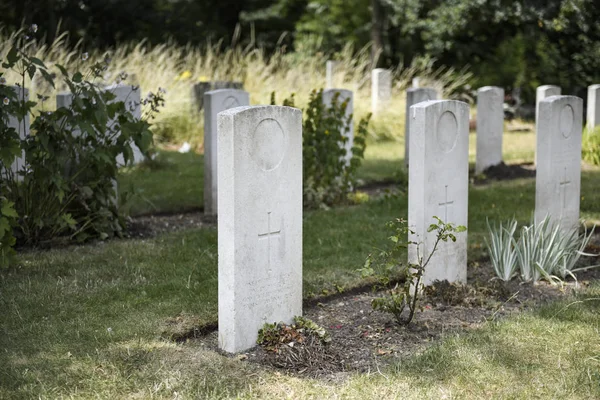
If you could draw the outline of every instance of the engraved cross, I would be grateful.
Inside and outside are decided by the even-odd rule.
[[[267,265],[268,273],[270,274],[272,273],[271,264],[271,237],[280,237],[281,230],[275,231],[271,229],[271,212],[267,212],[267,232],[258,234],[258,240],[267,240],[267,249],[268,253],[267,257],[268,261]]]
[[[448,201],[448,185],[445,185],[445,201],[437,204],[441,207],[443,206],[444,208],[444,223],[448,223],[448,206],[449,206],[453,205],[454,201]]]
[[[564,179],[560,182],[559,183],[559,189],[561,193],[562,191],[562,199],[561,218],[563,213],[563,212],[566,207],[566,198],[567,186],[572,182],[569,180],[567,180],[567,169],[565,166],[564,171]]]

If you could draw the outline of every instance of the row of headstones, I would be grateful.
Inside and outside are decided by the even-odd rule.
[[[259,328],[266,322],[289,321],[302,312],[302,112],[294,108],[274,106],[241,106],[217,113],[218,210],[218,283],[219,347],[229,352],[243,351],[255,345]],[[435,241],[435,232],[426,232],[435,215],[447,222],[468,226],[468,181],[469,105],[461,101],[431,100],[418,103],[409,109],[410,127],[410,150],[408,223],[415,233],[408,239],[422,244],[409,248],[409,261],[414,262],[431,252]],[[576,229],[579,218],[580,174],[583,100],[573,96],[551,96],[539,102],[539,131],[545,134],[537,136],[538,162],[536,184],[535,219],[539,221],[547,216],[566,230]],[[425,272],[423,281],[426,286],[437,280],[465,283],[467,272],[467,234],[462,232],[454,243],[440,243]]]
[[[197,101],[197,105],[203,105],[205,114],[204,125],[204,210],[207,215],[217,215],[217,146],[215,138],[217,133],[217,116],[220,112],[234,107],[250,105],[248,92],[238,89],[221,89],[206,91],[204,90],[211,87],[203,83],[194,86],[194,94],[197,100],[202,93],[202,102]],[[478,90],[477,113],[477,150],[476,169],[477,173],[483,172],[488,167],[499,164],[502,160],[503,110],[503,104],[504,94],[503,89],[494,87],[485,87]],[[405,164],[409,165],[410,143],[410,107],[421,102],[438,99],[438,95],[434,88],[411,88],[406,91],[405,140]],[[343,89],[325,89],[323,93],[323,102],[326,107],[330,106],[337,92],[339,103],[348,100],[346,111],[347,115],[353,114],[353,92]],[[348,139],[346,143],[346,155],[351,158],[351,150],[353,143],[353,127],[351,124],[345,133]],[[222,87],[227,86],[228,82],[219,82],[215,87]],[[238,88],[238,83],[229,82]]]
[[[105,88],[106,91],[110,91],[116,96],[113,102],[123,101],[126,107],[133,115],[137,119],[141,118],[141,93],[139,87],[127,85],[113,85]],[[10,116],[8,122],[8,126],[16,129],[19,133],[21,140],[25,139],[29,135],[30,129],[30,122],[29,115],[26,115],[24,119],[20,121],[14,116]],[[56,104],[57,108],[63,107],[67,108],[71,106],[73,99],[73,95],[69,92],[62,92],[56,95]],[[10,169],[15,173],[23,169],[25,165],[25,155],[23,154],[14,161]],[[29,94],[29,90],[16,86],[12,86],[18,99],[23,99],[28,100]],[[136,164],[142,162],[144,157],[139,148],[133,143],[131,143],[134,157],[133,163]],[[122,167],[125,163],[122,155],[117,155],[117,164]],[[109,121],[110,126],[114,121]],[[76,136],[79,133],[75,131]],[[22,96],[25,92],[25,97]]]

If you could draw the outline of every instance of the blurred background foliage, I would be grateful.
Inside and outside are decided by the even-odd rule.
[[[201,46],[223,46],[239,45],[263,48],[267,53],[284,50],[288,52],[318,52],[333,57],[351,44],[356,52],[369,45],[372,61],[380,67],[406,67],[422,57],[434,60],[435,66],[460,69],[468,66],[473,75],[470,84],[474,87],[493,84],[508,89],[520,88],[524,101],[534,102],[535,87],[541,84],[555,84],[563,87],[563,94],[585,95],[585,88],[591,83],[600,81],[600,6],[596,0],[289,0],[4,0],[0,4],[0,24],[9,32],[36,22],[43,30],[47,43],[52,43],[59,32],[68,32],[72,43],[80,41],[83,47],[91,49],[110,49],[125,43],[144,41],[150,45],[165,43]]]

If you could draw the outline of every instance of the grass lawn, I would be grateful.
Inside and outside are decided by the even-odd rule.
[[[45,251],[28,251],[19,255],[19,267],[0,271],[0,398],[196,398],[209,397],[326,398],[390,398],[539,397],[598,398],[600,392],[600,286],[576,298],[500,322],[489,322],[480,330],[451,337],[421,355],[404,361],[395,367],[367,375],[352,375],[338,382],[324,382],[285,376],[207,351],[195,343],[175,344],[159,338],[167,319],[181,315],[200,324],[217,321],[217,231],[212,227],[167,234],[147,240],[123,240]],[[388,235],[384,222],[407,215],[407,197],[401,195],[375,200],[357,206],[307,212],[304,216],[304,291],[306,297],[340,286],[347,288],[361,283],[356,271],[370,252],[384,244]],[[159,170],[136,169],[124,172],[120,184],[136,183],[140,193],[132,203],[132,212],[173,211],[202,206],[202,156],[164,152],[160,156],[169,162]],[[486,216],[493,220],[515,217],[521,222],[528,222],[534,208],[534,179],[522,179],[469,187],[469,261],[481,257]],[[392,177],[402,153],[401,144],[389,142],[371,146],[361,175],[366,181]],[[600,220],[600,168],[586,168],[582,175],[582,218]],[[506,147],[515,149],[506,159],[526,159],[533,153],[529,145],[513,144],[511,139],[528,144],[529,134],[508,135]]]

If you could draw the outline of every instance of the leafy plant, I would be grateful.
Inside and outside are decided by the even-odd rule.
[[[351,200],[348,196],[356,184],[356,171],[361,165],[366,147],[366,140],[370,115],[360,120],[354,134],[353,143],[350,154],[347,154],[346,145],[348,141],[347,133],[352,122],[353,114],[346,116],[347,100],[340,102],[339,93],[335,94],[329,107],[323,105],[323,90],[313,90],[310,95],[308,106],[304,111],[305,118],[303,122],[303,190],[304,206],[308,208],[325,208],[329,206],[346,203]],[[294,106],[294,95],[283,101],[283,106]],[[271,103],[275,104],[275,96],[272,92]]]
[[[517,268],[517,255],[513,247],[514,236],[517,226],[517,221],[514,219],[504,226],[500,222],[499,227],[491,226],[486,219],[490,239],[485,238],[492,264],[498,277],[504,281],[509,281],[515,276]]]
[[[16,240],[12,232],[13,229],[16,224],[17,215],[14,209],[14,203],[10,202],[4,197],[0,197],[0,267],[5,267],[11,262],[15,252],[14,252],[13,247],[15,244]]]
[[[456,241],[456,234],[466,231],[466,227],[443,222],[439,217],[434,216],[435,222],[428,227],[428,232],[436,231],[436,237],[431,252],[423,257],[419,258],[418,262],[404,265],[398,260],[399,256],[405,254],[404,250],[410,245],[417,246],[417,254],[420,254],[419,247],[423,244],[407,240],[408,234],[415,234],[408,227],[406,220],[398,219],[394,222],[389,222],[388,227],[394,230],[394,234],[388,238],[393,244],[389,250],[384,250],[376,257],[369,255],[363,268],[359,270],[363,278],[368,277],[375,277],[383,287],[387,287],[383,296],[377,298],[372,301],[372,308],[375,310],[390,313],[395,317],[398,323],[406,325],[411,323],[416,312],[422,287],[422,278],[425,271],[440,242]],[[394,277],[404,277],[404,283],[401,287],[399,282],[389,289],[389,284]],[[410,314],[403,320],[402,315],[407,306]]]
[[[504,228],[501,223],[499,228],[488,225],[490,240],[486,240],[491,260],[497,275],[505,281],[513,278],[518,267],[522,281],[536,281],[543,279],[553,282],[570,276],[576,280],[574,273],[581,269],[575,267],[581,255],[594,256],[584,252],[593,234],[594,228],[588,233],[587,229],[581,234],[576,230],[562,230],[559,224],[551,225],[549,217],[547,217],[538,223],[522,227],[518,239],[514,238],[517,222],[513,219],[507,223],[508,228]]]
[[[309,336],[318,339],[323,345],[332,341],[331,337],[327,331],[310,319],[300,316],[294,316],[294,324],[288,325],[282,322],[278,323],[265,323],[258,333],[257,344],[261,345],[267,349],[276,352],[278,351],[281,345],[288,345],[291,343],[304,343]]]
[[[12,225],[17,241],[24,244],[41,244],[53,241],[58,237],[83,241],[93,237],[103,239],[122,232],[124,224],[123,216],[119,213],[115,187],[118,168],[117,157],[121,153],[126,163],[133,159],[132,142],[147,155],[153,142],[149,121],[163,103],[161,92],[146,99],[150,110],[143,119],[137,120],[131,112],[130,106],[121,101],[115,101],[115,94],[100,88],[98,84],[109,63],[109,59],[91,64],[86,71],[69,73],[63,66],[56,64],[58,74],[51,71],[41,59],[27,55],[25,43],[28,37],[16,41],[3,62],[0,78],[8,71],[20,77],[19,90],[5,85],[5,80],[0,81],[0,94],[4,99],[0,124],[0,143],[9,145],[0,155],[0,169],[3,175],[0,190],[14,208],[16,223]],[[41,79],[50,87],[56,87],[57,74],[72,94],[72,104],[52,112],[43,111],[43,102],[49,98],[38,93],[38,102],[29,100],[24,96],[28,80]],[[32,117],[31,134],[21,139],[14,127],[8,125],[9,115],[15,116],[23,128],[27,116]],[[23,168],[10,168],[17,156],[24,156]],[[83,64],[89,58],[85,52],[81,57]]]
[[[582,158],[587,162],[593,165],[600,165],[600,126],[599,126],[592,130],[584,130],[582,148]]]

